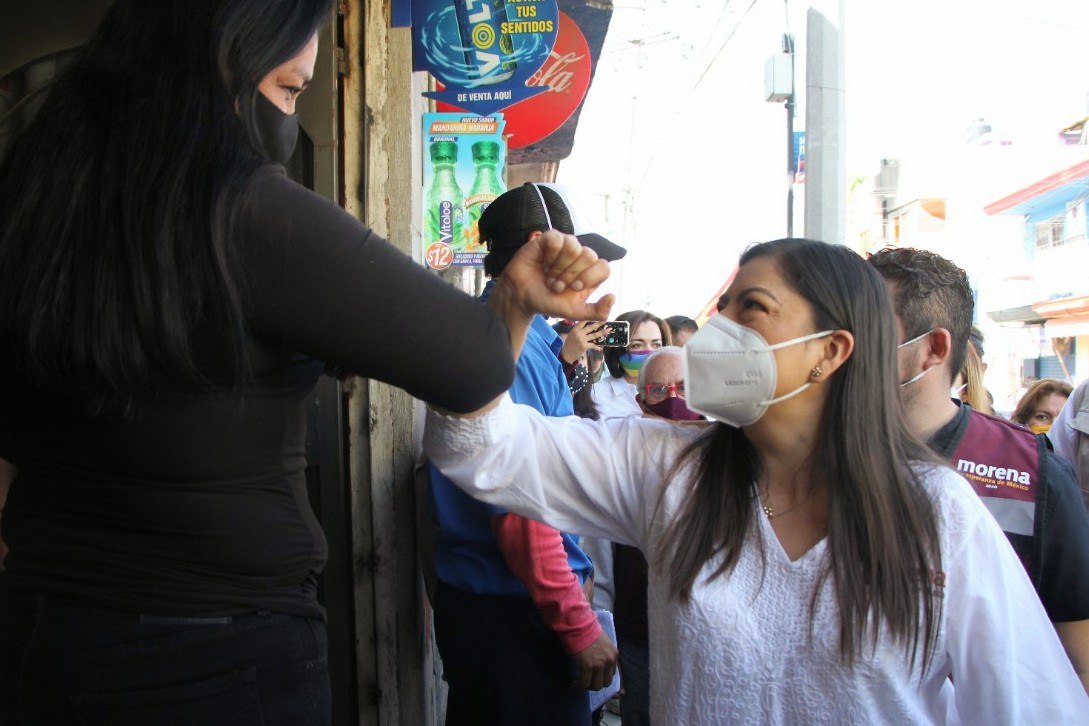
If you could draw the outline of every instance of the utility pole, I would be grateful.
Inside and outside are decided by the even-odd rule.
[[[832,243],[844,243],[846,235],[845,222],[846,213],[844,37],[844,0],[813,0],[807,15],[806,60],[806,152],[805,237]]]
[[[772,102],[783,102],[786,110],[787,172],[786,179],[787,195],[786,224],[788,237],[794,237],[794,177],[796,169],[796,159],[794,139],[794,121],[796,94],[794,52],[794,36],[788,32],[782,37],[782,52],[769,58],[765,66],[765,100]]]
[[[786,110],[787,122],[787,238],[794,238],[794,177],[797,170],[797,163],[794,139],[794,119],[796,103],[795,67],[794,58],[794,35],[786,32],[783,37],[783,52],[789,55],[790,61],[790,94],[784,105]]]

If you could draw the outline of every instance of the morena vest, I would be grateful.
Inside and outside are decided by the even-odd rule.
[[[1044,499],[1046,486],[1043,462],[1048,445],[1046,438],[1009,421],[972,410],[956,444],[950,462],[951,467],[967,479],[1006,535],[1025,567],[1034,586],[1039,584],[1040,555],[1034,544],[1042,529],[1038,506]]]

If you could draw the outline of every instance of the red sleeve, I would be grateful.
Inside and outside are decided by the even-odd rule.
[[[567,653],[577,653],[594,643],[601,631],[596,616],[586,599],[578,578],[570,568],[560,533],[547,525],[513,514],[508,513],[491,517],[490,524],[498,546],[512,572],[527,588],[545,623],[559,635]]]

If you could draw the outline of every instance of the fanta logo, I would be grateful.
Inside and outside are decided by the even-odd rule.
[[[959,459],[956,471],[994,479],[1001,481],[1012,482],[1027,485],[1031,483],[1029,473],[1010,468],[997,467],[993,465],[979,464],[963,459]]]

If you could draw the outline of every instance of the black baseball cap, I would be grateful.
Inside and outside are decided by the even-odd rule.
[[[599,258],[609,261],[621,260],[626,254],[626,249],[612,242],[593,230],[593,224],[570,190],[559,184],[536,182],[527,182],[521,186],[503,193],[490,203],[479,219],[480,239],[489,243],[492,250],[516,250],[525,243],[533,231],[552,229],[576,236],[583,245],[595,251]]]

